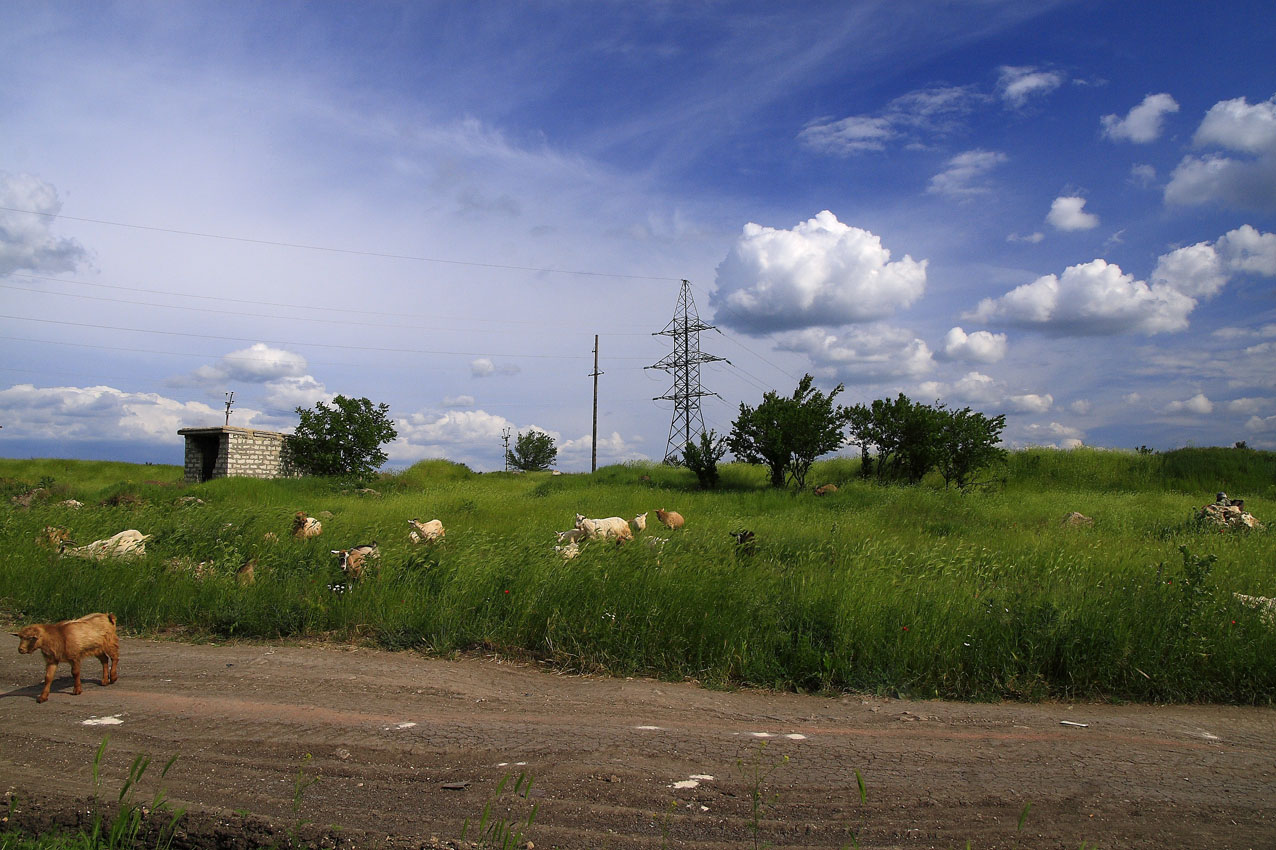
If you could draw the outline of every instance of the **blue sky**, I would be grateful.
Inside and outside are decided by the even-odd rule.
[[[669,354],[663,336],[684,277],[692,282],[701,316],[721,329],[703,336],[702,349],[731,361],[704,367],[706,423],[721,432],[768,388],[789,393],[806,371],[853,403],[899,393],[1005,415],[1010,446],[1276,445],[1276,17],[1264,3],[1017,2],[915,3],[559,2],[531,3],[3,3],[0,14],[0,453],[181,462],[180,427],[221,423],[224,392],[235,391],[234,425],[288,430],[296,408],[342,393],[389,404],[400,431],[392,463],[443,456],[486,470],[501,466],[501,430],[545,429],[557,438],[563,470],[589,468],[593,334],[600,335],[599,463],[663,456],[671,416],[667,375],[644,368]]]

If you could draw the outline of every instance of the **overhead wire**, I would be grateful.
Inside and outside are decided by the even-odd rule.
[[[11,277],[81,286],[212,301],[220,303],[226,302],[258,306],[282,307],[291,311],[304,310],[339,313],[343,316],[353,315],[393,318],[445,319],[515,325],[540,325],[544,323],[536,320],[492,319],[484,317],[461,317],[435,313],[427,314],[362,310],[351,307],[319,306],[300,302],[287,303],[185,293],[166,290],[126,286],[19,273],[11,273]],[[240,313],[174,305],[167,305],[119,299],[117,303],[124,303],[226,313],[230,315],[262,315],[257,313]],[[0,285],[15,290],[89,298],[94,297],[39,289],[26,289],[5,285]],[[294,314],[286,316],[263,316],[263,318],[280,318],[292,320],[326,321],[318,319],[308,319]],[[644,336],[649,332],[608,331],[609,335],[632,336]],[[354,324],[347,319],[341,319],[343,323]]]
[[[454,326],[443,327],[424,325],[413,325],[396,323],[361,321],[346,318],[338,319],[329,319],[307,316],[284,316],[183,305],[163,304],[102,296],[98,296],[0,284],[0,289],[4,289],[29,293],[129,305],[181,310],[230,316],[330,324],[353,327],[391,328],[413,330],[448,331],[460,330]],[[639,336],[643,334],[620,332],[612,335]],[[585,331],[579,331],[583,335],[587,335]],[[525,324],[538,324],[530,321]],[[255,302],[265,305],[267,302]],[[72,283],[75,281],[62,281]]]
[[[512,265],[388,253],[314,245],[201,232],[99,219],[71,216],[60,213],[50,213],[26,209],[0,206],[0,210],[116,227],[253,244],[360,256],[506,270],[598,277],[660,281],[673,281],[677,278],[607,272]]]
[[[670,277],[491,263],[343,248],[204,232],[45,212],[0,205],[0,210],[101,225],[209,239],[349,255],[515,271],[665,282],[679,280]],[[561,359],[586,359],[586,355],[494,354],[487,352],[457,352],[342,345],[331,343],[300,343],[130,328],[85,324],[11,316],[0,316],[4,318],[122,331],[174,335],[247,342],[270,342],[277,345],[310,346],[396,353],[519,357]],[[297,309],[323,310],[328,309],[366,315],[404,317],[403,313],[391,313],[340,308],[313,307],[309,305],[207,296],[28,275],[13,275],[30,279],[182,297]],[[249,314],[232,311],[139,302],[41,290],[31,290],[5,285],[9,289],[78,298],[241,316]],[[777,371],[795,380],[800,378],[729,334],[715,328],[727,340]],[[768,382],[735,364],[731,364],[757,388]],[[331,323],[337,321],[293,316],[265,316],[261,318],[290,319],[304,318],[308,321]],[[725,303],[719,308],[731,315],[742,318]],[[518,320],[488,320],[512,324],[523,323]],[[704,294],[708,294],[701,286],[690,284]],[[629,357],[612,359],[638,360],[647,358]],[[430,329],[403,325],[396,325],[403,328]],[[346,319],[345,324],[359,324]]]
[[[94,329],[122,331],[170,336],[190,337],[225,341],[258,343],[298,347],[317,347],[343,350],[414,354],[462,356],[521,357],[526,358],[588,360],[590,355],[503,353],[488,351],[453,351],[353,345],[337,343],[295,341],[264,339],[256,337],[241,337],[139,328],[131,328],[106,325],[0,314],[0,319],[6,319]],[[612,360],[645,360],[648,358],[632,356],[612,356]]]

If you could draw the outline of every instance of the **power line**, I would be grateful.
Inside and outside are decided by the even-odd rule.
[[[414,330],[451,331],[460,330],[455,326],[438,326],[399,324],[380,321],[375,322],[354,320],[346,318],[336,319],[302,316],[284,316],[183,305],[163,304],[103,296],[98,296],[0,284],[0,289],[38,294],[122,304],[232,316],[283,320],[292,322],[301,321],[355,327],[393,328]],[[645,333],[621,333],[615,335],[634,336],[645,336]],[[74,281],[61,281],[65,283],[79,283]],[[267,302],[256,302],[266,306]]]
[[[109,284],[19,273],[12,273],[10,277],[72,285],[212,301],[219,303],[227,302],[257,306],[281,307],[291,311],[306,310],[338,313],[345,317],[352,314],[373,317],[435,319],[487,322],[495,324],[528,325],[543,325],[540,321],[526,320],[495,319],[460,316],[449,316],[437,313],[423,314],[361,310],[350,307],[318,306],[297,302],[276,302],[203,295],[165,290]],[[165,307],[238,315],[261,316],[257,313],[246,313],[190,307],[120,299],[101,299],[116,301],[120,303]],[[92,298],[88,296],[41,289],[28,289],[3,285],[7,288],[35,293],[63,295],[69,297]],[[263,318],[280,318],[290,320],[325,321],[320,319],[308,319],[302,316],[289,315],[285,316],[262,316]],[[612,330],[609,335],[634,336],[647,336],[648,332],[625,332]],[[343,318],[342,323],[355,324]]]
[[[583,355],[502,353],[486,351],[450,351],[349,345],[336,343],[304,342],[218,335],[122,327],[0,314],[0,319],[8,319],[66,326],[170,336],[190,337],[225,341],[258,343],[298,347],[316,347],[346,350],[412,354],[550,359],[588,359]],[[619,356],[612,359],[633,360],[646,360],[642,357]]]
[[[596,277],[606,277],[660,281],[670,281],[676,278],[606,272],[509,265],[409,255],[404,255],[252,238],[200,232],[98,219],[71,216],[63,214],[0,206],[0,211],[22,213],[85,223],[235,242],[350,255],[495,269]]]
[[[737,339],[730,335],[718,329],[719,333],[738,346],[769,365],[773,368],[796,381],[800,381],[800,378],[754,351]],[[723,311],[734,316],[739,319],[743,318],[723,302],[720,306]]]

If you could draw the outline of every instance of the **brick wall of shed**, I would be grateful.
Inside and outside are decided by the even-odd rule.
[[[231,431],[226,435],[230,441],[228,448],[229,467],[225,473],[229,476],[264,478],[299,477],[288,456],[286,435],[267,432],[245,431]]]

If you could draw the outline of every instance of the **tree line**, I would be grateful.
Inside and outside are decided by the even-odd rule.
[[[772,487],[803,486],[814,460],[847,444],[859,445],[861,456],[861,475],[883,482],[919,483],[930,470],[937,470],[948,485],[966,489],[977,483],[976,474],[1004,458],[1007,452],[999,446],[1006,416],[989,417],[968,407],[955,409],[937,401],[934,405],[915,402],[901,392],[895,399],[878,399],[869,404],[837,405],[834,400],[845,389],[841,383],[827,394],[814,387],[813,375],[805,374],[789,397],[769,390],[756,407],[742,403],[729,435],[720,437],[712,430],[685,446],[683,460],[705,488],[717,485],[717,464],[729,450],[737,460],[766,466]]]
[[[755,407],[742,402],[729,434],[721,437],[712,429],[684,447],[682,462],[695,473],[702,488],[718,484],[718,464],[729,450],[738,461],[766,466],[772,487],[803,486],[815,460],[848,444],[860,446],[862,475],[883,482],[917,483],[935,469],[949,486],[965,489],[977,483],[976,474],[1003,459],[1007,452],[999,446],[1006,416],[989,417],[968,407],[956,409],[939,402],[932,405],[916,402],[903,395],[848,407],[835,403],[844,386],[840,384],[827,394],[815,387],[813,375],[805,374],[791,396],[769,390]],[[319,401],[313,409],[296,408],[301,422],[288,442],[293,464],[307,474],[369,477],[388,459],[381,446],[398,436],[384,404],[375,405],[366,398],[352,399],[337,395],[331,407]],[[558,451],[550,434],[534,429],[518,435],[513,450],[506,450],[506,465],[525,471],[548,469],[554,462]]]

